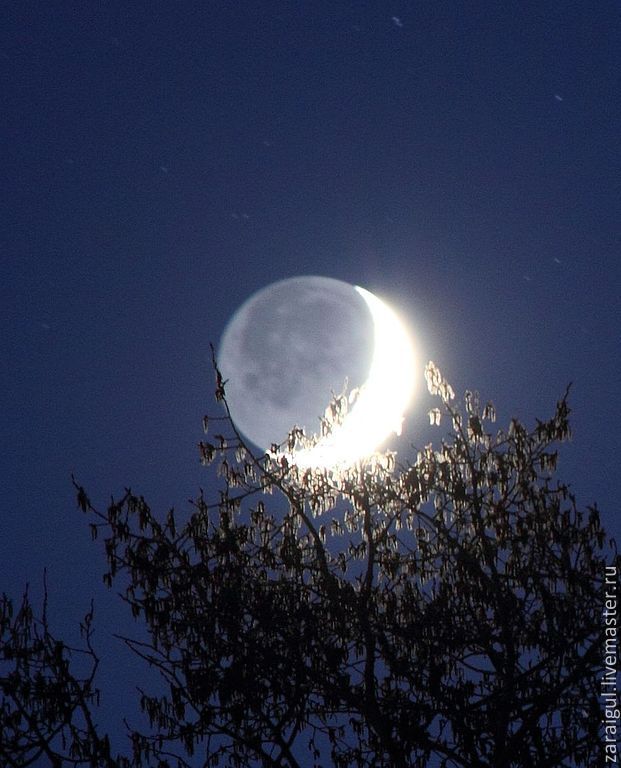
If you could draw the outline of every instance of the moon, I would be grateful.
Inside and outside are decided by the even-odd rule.
[[[414,392],[416,362],[413,342],[403,323],[389,305],[367,290],[335,279],[316,276],[300,276],[276,282],[258,291],[239,308],[226,326],[218,352],[218,363],[225,381],[226,397],[234,423],[243,435],[263,451],[285,440],[294,425],[303,428],[308,436],[320,432],[320,419],[334,394],[359,388],[359,394],[342,423],[310,449],[298,450],[291,458],[300,466],[348,466],[373,453],[394,432],[400,433],[401,424]]]

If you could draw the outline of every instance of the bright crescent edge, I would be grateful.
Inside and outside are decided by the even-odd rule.
[[[372,293],[358,286],[353,286],[369,307],[374,325],[374,349],[369,374],[354,405],[340,426],[311,449],[297,451],[290,458],[297,465],[303,467],[340,467],[349,466],[376,451],[392,432],[400,435],[404,416],[414,394],[415,374],[415,357],[414,346],[407,330],[392,308]]]

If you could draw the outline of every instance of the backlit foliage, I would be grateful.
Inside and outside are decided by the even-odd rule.
[[[309,443],[300,429],[264,456],[254,456],[236,430],[226,405],[225,383],[216,368],[216,395],[225,415],[204,421],[207,436],[200,446],[202,462],[215,465],[220,486],[195,501],[190,515],[155,514],[144,499],[130,491],[98,512],[77,484],[79,506],[90,516],[93,536],[103,541],[108,567],[103,579],[121,591],[133,615],[146,624],[150,641],[124,640],[140,658],[160,672],[167,686],[163,694],[142,693],[138,702],[152,723],[149,733],[131,732],[132,753],[109,765],[300,766],[397,766],[506,767],[592,766],[599,755],[598,671],[602,655],[602,582],[605,563],[618,562],[613,541],[608,544],[595,507],[580,512],[568,487],[554,479],[557,445],[569,437],[567,398],[561,399],[552,418],[529,429],[513,419],[506,430],[496,430],[493,404],[481,405],[477,393],[467,392],[461,405],[437,368],[431,362],[426,369],[427,388],[437,399],[429,420],[451,431],[434,446],[421,447],[410,463],[398,464],[392,452],[379,453],[345,471],[298,469],[294,450]],[[335,429],[347,410],[348,399],[339,394],[325,414],[323,430]],[[13,715],[3,679],[3,730]],[[18,756],[9,764],[25,766]]]

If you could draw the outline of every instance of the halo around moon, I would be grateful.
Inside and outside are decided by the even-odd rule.
[[[331,278],[306,276],[279,281],[257,292],[238,309],[226,327],[219,350],[219,366],[226,381],[226,396],[236,427],[252,442],[263,450],[283,441],[294,426],[302,427],[308,436],[319,432],[320,419],[334,394],[359,388],[359,394],[342,423],[310,449],[298,450],[291,458],[300,466],[350,465],[379,448],[392,432],[399,432],[403,416],[412,398],[415,378],[415,355],[411,338],[395,312],[385,303],[368,291]]]

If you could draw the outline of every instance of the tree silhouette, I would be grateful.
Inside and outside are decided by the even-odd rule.
[[[292,458],[297,445],[309,443],[300,430],[293,430],[287,443],[257,458],[236,430],[225,400],[225,383],[216,367],[216,397],[224,407],[220,434],[199,446],[204,463],[216,463],[221,484],[215,504],[200,495],[184,523],[177,522],[173,509],[160,518],[131,490],[99,512],[76,482],[78,505],[90,516],[93,538],[103,538],[108,566],[104,581],[121,585],[123,598],[148,630],[148,641],[124,638],[124,642],[165,680],[164,693],[140,692],[139,703],[152,725],[149,733],[130,728],[130,755],[112,759],[107,739],[98,735],[92,723],[94,656],[87,621],[84,626],[92,673],[80,681],[74,676],[65,645],[52,643],[45,616],[37,639],[26,628],[36,623],[26,602],[13,624],[6,600],[1,618],[3,662],[16,668],[1,678],[1,757],[9,766],[27,766],[34,749],[49,757],[52,765],[135,766],[305,766],[428,766],[502,768],[594,765],[601,752],[598,674],[602,666],[604,630],[602,615],[606,564],[620,565],[614,541],[607,542],[595,506],[581,513],[568,487],[554,479],[558,443],[569,437],[567,392],[552,418],[528,430],[514,418],[506,431],[492,432],[493,405],[481,406],[476,393],[467,392],[460,407],[436,366],[425,369],[429,390],[440,402],[429,414],[434,424],[448,418],[450,433],[436,448],[425,446],[410,463],[397,466],[392,453],[379,454],[345,471],[297,468]],[[345,417],[347,398],[335,397],[321,427],[328,433]]]
[[[114,766],[122,764],[111,760],[108,736],[100,737],[91,715],[92,706],[98,702],[99,694],[93,683],[99,661],[92,646],[92,607],[80,626],[84,648],[72,648],[51,634],[47,617],[47,589],[41,620],[35,617],[27,592],[23,596],[19,609],[15,611],[13,602],[4,594],[0,604],[0,765],[8,766],[48,765],[57,768],[68,765]],[[86,671],[80,675],[70,663],[81,655],[86,662]]]

